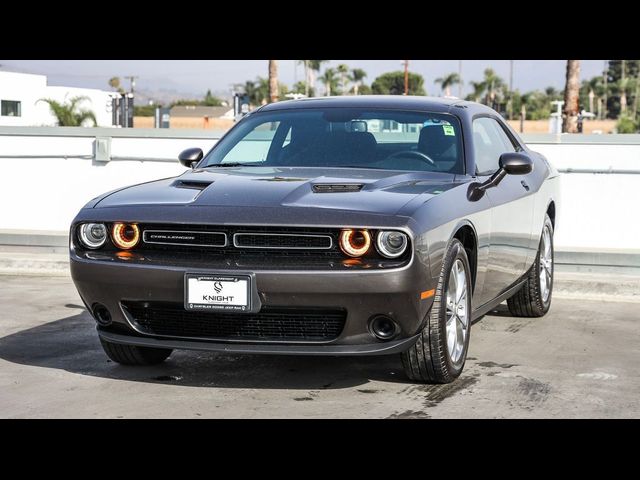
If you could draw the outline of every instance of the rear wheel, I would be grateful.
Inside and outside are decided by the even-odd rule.
[[[547,214],[545,221],[535,262],[527,275],[527,279],[519,291],[507,300],[509,311],[513,316],[522,317],[540,317],[546,314],[550,307],[553,287],[554,261],[553,236],[553,224]]]
[[[408,377],[414,381],[434,383],[450,383],[462,373],[468,350],[471,321],[471,279],[469,262],[463,245],[455,238],[446,253],[436,291],[433,305],[417,342],[405,352],[401,354],[403,366]]]
[[[173,349],[154,348],[120,344],[110,342],[100,338],[100,341],[105,352],[110,359],[117,363],[125,365],[152,365],[161,363],[169,357]]]

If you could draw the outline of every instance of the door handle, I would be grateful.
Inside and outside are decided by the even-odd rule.
[[[523,180],[522,179],[521,184],[524,188],[527,191],[531,190],[530,189],[529,185]]]

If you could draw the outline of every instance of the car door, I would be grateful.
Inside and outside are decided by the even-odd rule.
[[[534,198],[527,182],[528,175],[522,176],[508,175],[495,187],[485,191],[491,205],[491,221],[488,260],[486,267],[486,275],[482,291],[480,304],[484,304],[501,294],[525,273],[529,255],[534,205]],[[510,137],[497,119],[487,116],[483,116],[473,119],[473,145],[478,181],[486,181],[499,167],[499,158],[502,153],[520,150],[519,146]]]

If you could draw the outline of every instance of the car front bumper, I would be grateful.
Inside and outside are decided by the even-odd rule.
[[[71,249],[71,274],[80,296],[89,310],[96,304],[104,305],[111,315],[112,325],[108,327],[98,326],[98,332],[105,340],[117,343],[145,346],[207,350],[232,353],[260,353],[310,355],[373,355],[397,353],[410,347],[415,342],[434,298],[421,298],[421,293],[435,288],[435,281],[428,276],[429,268],[414,257],[405,267],[387,270],[308,271],[298,270],[252,270],[260,302],[263,307],[290,307],[338,308],[346,310],[347,314],[343,330],[338,337],[329,341],[267,340],[204,338],[150,335],[135,328],[135,322],[122,305],[123,301],[146,302],[166,302],[184,304],[184,277],[186,273],[213,274],[230,274],[247,273],[246,268],[241,271],[215,268],[143,264],[119,260],[109,261],[92,259]],[[379,341],[370,331],[369,322],[372,317],[381,314],[392,318],[398,326],[397,333],[390,341]]]

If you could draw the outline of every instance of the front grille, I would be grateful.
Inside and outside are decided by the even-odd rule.
[[[240,314],[221,312],[188,311],[180,304],[161,302],[122,302],[123,306],[130,316],[138,330],[149,335],[206,339],[240,340],[291,341],[329,341],[338,337],[343,330],[347,312],[343,309],[275,307],[263,307],[260,312],[253,314]]]
[[[331,249],[333,244],[331,235],[288,234],[262,233],[236,233],[233,238],[234,246],[238,248],[264,249],[317,249],[326,250]]]
[[[205,232],[191,231],[169,230],[159,230],[145,229],[143,232],[143,242],[149,244],[188,246],[211,247],[225,247],[227,244],[226,234],[221,232]]]
[[[194,224],[140,224],[144,240],[134,251],[149,253],[157,251],[170,252],[174,254],[185,253],[209,256],[240,257],[240,258],[261,256],[278,257],[309,257],[325,260],[329,259],[342,260],[344,257],[337,245],[339,230],[326,228],[221,226]],[[157,238],[157,235],[166,235],[168,238]],[[172,234],[178,234],[173,241]],[[190,237],[186,240],[179,237]]]

